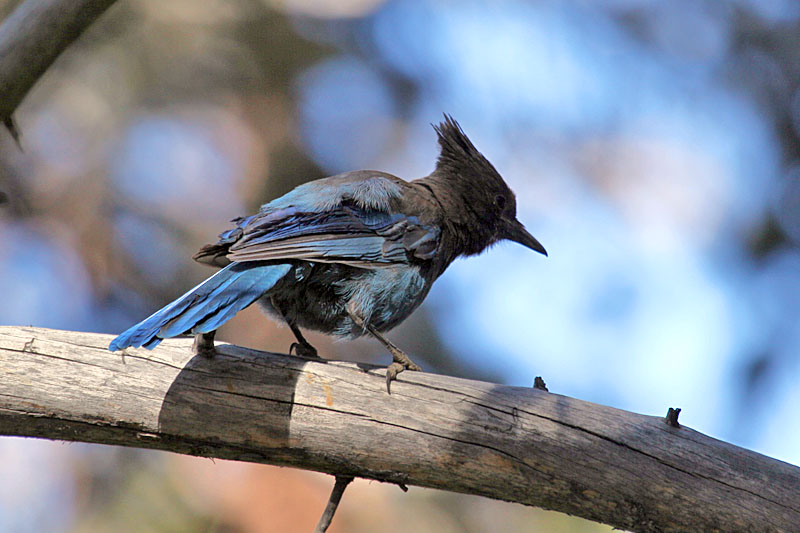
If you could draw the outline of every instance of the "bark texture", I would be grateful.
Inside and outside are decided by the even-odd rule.
[[[404,372],[387,395],[383,369],[350,363],[318,362],[222,344],[219,355],[211,360],[190,354],[191,339],[170,339],[153,351],[132,350],[126,355],[106,351],[110,335],[0,326],[0,434],[155,448],[179,453],[289,466],[348,476],[469,493],[565,512],[632,531],[797,531],[800,520],[800,468],[758,454],[706,436],[688,428],[669,426],[663,418],[631,413],[535,389],[520,388],[423,373]]]

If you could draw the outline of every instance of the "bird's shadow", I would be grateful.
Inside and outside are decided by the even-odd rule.
[[[298,380],[315,380],[315,374],[304,369],[310,363],[333,363],[324,359],[310,359],[284,354],[265,352],[228,344],[217,344],[215,357],[195,355],[184,364],[172,381],[164,397],[158,416],[158,427],[161,439],[169,442],[169,450],[194,455],[279,464],[285,459],[287,463],[296,462],[296,458],[303,454],[302,447],[297,445],[297,439],[302,437],[302,431],[291,432],[293,415],[298,406],[296,396],[299,390],[308,390],[308,387],[298,387]],[[362,363],[354,363],[363,373],[378,374],[383,383],[383,367]],[[271,455],[264,457],[265,450]]]
[[[158,419],[159,430],[164,439],[172,439],[180,452],[196,455],[255,461],[263,458],[262,453],[264,449],[274,450],[278,457],[271,457],[271,462],[279,461],[281,453],[293,454],[289,445],[297,382],[304,374],[303,369],[311,360],[289,355],[263,352],[232,345],[217,344],[217,355],[211,358],[195,354],[180,370],[164,396]]]

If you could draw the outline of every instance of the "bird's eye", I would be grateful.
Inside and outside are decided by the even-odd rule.
[[[506,203],[507,201],[505,197],[501,195],[497,195],[494,200],[496,206],[501,210],[505,209]]]

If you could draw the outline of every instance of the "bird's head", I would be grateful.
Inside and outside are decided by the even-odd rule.
[[[506,239],[523,245],[546,256],[547,252],[540,242],[530,234],[516,217],[516,200],[514,194],[494,167],[475,147],[455,120],[450,115],[445,115],[445,120],[435,127],[441,150],[433,176],[447,185],[446,195],[453,195],[443,204],[463,233],[464,255],[478,254],[496,242]]]

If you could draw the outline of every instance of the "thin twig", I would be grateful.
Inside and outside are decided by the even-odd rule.
[[[347,486],[354,478],[351,476],[343,476],[337,475],[335,483],[327,505],[313,533],[324,533],[330,525],[342,496]]]
[[[677,428],[681,427],[680,426],[678,419],[681,409],[679,408],[674,408],[670,407],[667,414],[665,418],[665,422],[670,426]]]

